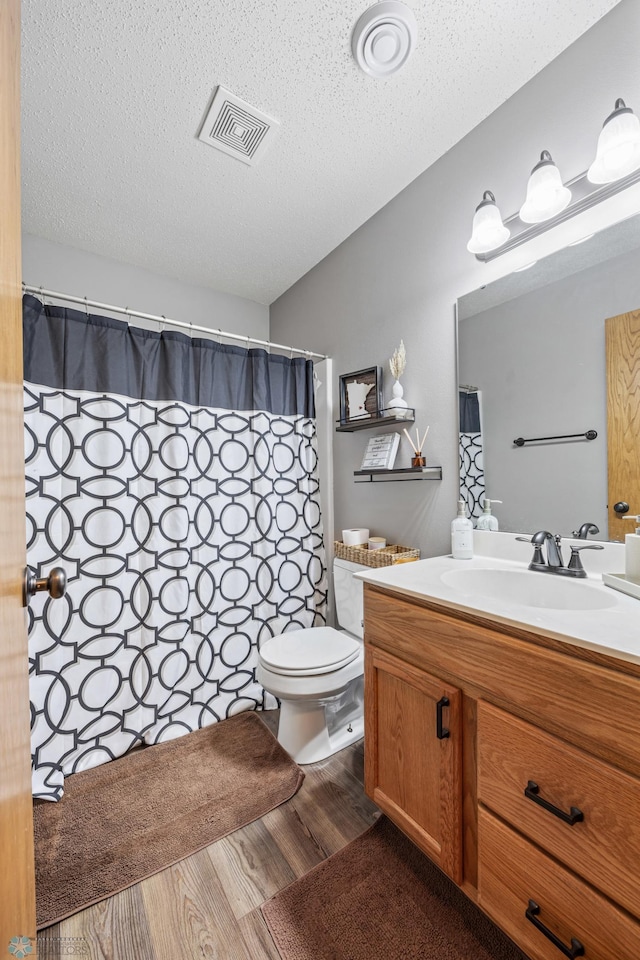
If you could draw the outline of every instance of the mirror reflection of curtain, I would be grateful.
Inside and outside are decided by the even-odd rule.
[[[485,488],[481,416],[481,392],[474,388],[460,387],[459,392],[459,416],[460,496],[466,503],[469,517],[476,521],[482,512]]]
[[[242,711],[276,706],[254,677],[260,643],[281,632],[324,624],[327,591],[319,491],[312,362],[301,358],[292,359],[170,332],[145,331],[114,319],[48,306],[27,295],[24,302],[25,406],[28,562],[41,576],[58,563],[68,571],[68,592],[54,603],[40,594],[30,605],[30,677],[34,795],[54,801],[62,795],[64,776],[119,757],[133,747],[172,739]]]

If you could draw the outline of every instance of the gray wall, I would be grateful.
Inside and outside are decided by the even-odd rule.
[[[173,319],[264,339],[269,337],[269,308],[243,298],[178,281],[135,266],[30,235],[23,235],[23,281],[28,284],[137,310],[144,313],[167,316]],[[135,324],[152,326],[136,319]]]
[[[420,546],[425,556],[449,552],[449,528],[458,492],[457,405],[454,304],[458,297],[505,273],[499,258],[490,265],[479,264],[466,250],[473,212],[485,189],[493,189],[505,217],[517,210],[523,201],[527,178],[542,149],[550,150],[566,181],[584,171],[593,157],[600,126],[620,95],[640,112],[640,59],[637,55],[637,39],[640,34],[640,2],[624,0],[612,11],[274,303],[271,308],[271,332],[274,339],[302,341],[308,348],[333,355],[337,394],[337,375],[377,364],[385,365],[387,401],[392,387],[387,361],[402,336],[409,357],[403,382],[406,400],[416,408],[419,428],[431,426],[426,448],[427,463],[443,465],[444,480],[355,485],[352,472],[359,467],[368,432],[334,435],[335,527],[364,526],[393,542]],[[405,440],[397,459],[408,464],[409,450]],[[419,46],[414,56],[425,55]]]
[[[487,496],[504,500],[494,509],[502,530],[532,532],[544,528],[567,536],[585,521],[595,522],[601,530],[597,539],[607,539],[607,448],[606,421],[605,318],[640,308],[640,253],[635,250],[458,322],[459,381],[481,387],[482,399],[484,464]],[[593,441],[576,441],[515,447],[513,439],[577,433],[595,428],[599,436]]]

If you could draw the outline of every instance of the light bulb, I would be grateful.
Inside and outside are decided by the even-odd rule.
[[[547,150],[541,152],[540,160],[533,169],[528,182],[525,202],[521,208],[519,214],[521,220],[526,223],[539,223],[547,220],[555,216],[567,207],[571,199],[571,191],[563,185],[558,169]]]
[[[510,231],[504,224],[499,210],[496,204],[494,195],[489,191],[484,191],[483,199],[476,209],[473,221],[472,234],[467,246],[468,251],[475,254],[487,253],[504,244],[510,235]]]
[[[608,116],[599,135],[596,156],[587,173],[588,181],[597,184],[604,184],[613,182],[629,174],[640,167],[640,123],[638,118],[622,99],[617,99],[613,113]]]

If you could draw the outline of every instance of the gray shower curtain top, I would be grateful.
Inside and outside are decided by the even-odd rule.
[[[24,346],[24,374],[27,381],[59,388],[110,394],[155,401],[177,400],[190,405],[244,411],[265,411],[273,414],[315,416],[312,361],[268,355],[264,349],[250,349],[187,336],[173,331],[158,332],[129,326],[126,322],[51,305],[44,306],[37,298],[26,294],[23,301]]]
[[[459,428],[461,433],[470,434],[476,434],[481,432],[479,400],[477,392],[471,392],[464,390],[459,390]]]
[[[254,678],[260,643],[277,633],[325,622],[326,582],[319,495],[312,363],[177,334],[138,329],[124,322],[42,303],[32,295],[24,297],[25,416],[28,562],[41,576],[55,564],[67,568],[68,595],[55,602],[38,595],[30,605],[30,680],[34,795],[52,800],[62,796],[64,775],[116,758],[134,746],[173,738],[242,710],[275,705]]]

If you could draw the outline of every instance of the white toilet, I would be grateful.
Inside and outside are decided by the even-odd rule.
[[[364,730],[363,695],[364,691],[363,610],[363,582],[353,576],[354,572],[368,569],[362,565],[336,558],[333,567],[337,622],[342,629],[318,627],[286,632],[265,642],[260,649],[256,678],[266,690],[281,701],[278,740],[296,762],[303,764],[322,760],[361,738]]]

